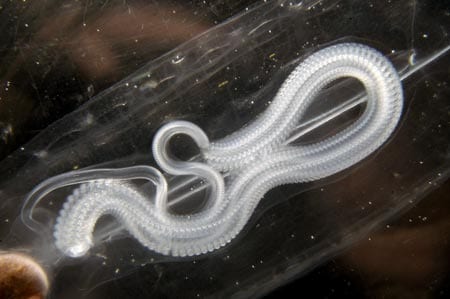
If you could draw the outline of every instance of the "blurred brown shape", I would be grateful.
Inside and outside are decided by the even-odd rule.
[[[62,5],[55,1],[45,6],[38,2],[28,3],[26,9],[17,4],[17,10],[28,23],[23,24],[18,21],[14,44],[4,54],[6,62],[1,66],[0,91],[0,160],[38,133],[43,128],[77,108],[98,92],[112,85],[130,74],[146,63],[173,49],[180,44],[209,29],[213,24],[197,12],[192,5],[177,5],[146,3],[106,3],[100,8],[95,4],[73,2]]]
[[[439,287],[445,278],[450,262],[449,256],[450,248],[449,240],[450,232],[450,220],[448,216],[450,209],[448,198],[450,182],[446,184],[431,194],[417,206],[404,215],[393,225],[388,226],[384,230],[373,235],[367,240],[356,245],[341,258],[341,262],[348,267],[357,271],[365,285],[368,298],[430,298],[434,287]]]
[[[135,4],[125,9],[121,6],[114,6],[98,12],[95,17],[83,21],[79,18],[83,15],[84,9],[81,5],[73,7],[64,14],[54,16],[44,23],[36,35],[36,43],[42,45],[51,45],[56,43],[62,53],[66,53],[69,59],[80,68],[88,79],[115,78],[116,72],[123,67],[124,57],[131,57],[138,52],[147,59],[156,58],[155,53],[160,54],[171,49],[185,41],[207,30],[211,25],[198,17],[191,11],[180,6],[168,5],[150,5]]]
[[[4,253],[0,255],[0,299],[42,299],[46,296],[48,288],[48,282],[46,274],[40,266],[33,260],[31,258],[21,254],[13,253]]]

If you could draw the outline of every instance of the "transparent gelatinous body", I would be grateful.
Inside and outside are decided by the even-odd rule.
[[[72,193],[60,213],[55,229],[56,246],[68,256],[82,256],[93,244],[91,237],[97,220],[103,215],[110,214],[116,217],[139,242],[150,249],[166,255],[181,256],[190,256],[202,254],[215,250],[229,243],[245,226],[259,202],[267,191],[279,185],[312,181],[332,175],[357,163],[375,151],[392,133],[400,118],[403,104],[402,90],[399,76],[390,62],[376,50],[360,44],[346,43],[328,47],[314,53],[299,65],[284,82],[270,105],[257,119],[247,126],[222,139],[210,143],[205,133],[197,125],[184,121],[173,121],[162,127],[153,138],[153,153],[156,163],[167,173],[173,175],[194,175],[205,180],[211,187],[206,207],[198,213],[187,215],[176,215],[169,212],[167,204],[167,184],[163,175],[155,168],[148,166],[139,166],[110,171],[117,176],[108,176],[109,170],[97,170],[98,177],[94,170],[66,174],[52,179],[50,184],[45,182],[30,195],[28,201],[37,201],[49,192],[60,186],[88,181]],[[315,143],[306,145],[290,145],[291,137],[308,108],[323,88],[338,79],[352,77],[362,82],[367,94],[366,108],[358,120],[337,134]],[[177,134],[189,135],[201,150],[204,162],[173,160],[168,153],[168,141]],[[147,179],[157,186],[155,195],[143,194],[124,179]]]
[[[450,176],[449,133],[448,117],[450,44],[447,8],[441,1],[398,1],[314,0],[291,1],[183,1],[184,12],[167,4],[181,1],[89,1],[89,3],[71,2],[70,5],[58,6],[55,0],[43,4],[34,1],[5,3],[1,12],[4,31],[1,69],[0,151],[15,144],[17,150],[0,162],[0,251],[19,252],[31,257],[43,266],[50,280],[49,298],[73,298],[184,297],[186,298],[257,298],[337,256],[355,249],[361,263],[349,265],[345,258],[335,259],[328,268],[334,278],[336,268],[365,267],[370,259],[378,272],[380,264],[402,267],[407,277],[420,268],[421,276],[413,281],[421,281],[430,293],[438,292],[434,277],[433,289],[420,277],[432,277],[426,273],[444,273],[434,267],[420,267],[412,271],[403,265],[416,264],[404,251],[426,254],[431,262],[444,256],[445,247],[435,242],[438,233],[445,239],[449,231],[439,228],[445,224],[447,203],[444,193],[439,203],[426,195],[443,185]],[[302,62],[318,50],[343,43],[363,43],[381,52],[395,67],[402,82],[404,101],[402,116],[392,136],[367,158],[332,176],[309,182],[274,187],[260,200],[247,223],[231,243],[214,252],[186,258],[163,255],[144,246],[132,234],[137,227],[134,214],[131,222],[124,221],[110,210],[92,227],[79,227],[83,237],[90,242],[72,242],[68,236],[60,237],[59,248],[55,244],[55,223],[71,193],[85,183],[85,190],[102,190],[109,195],[117,187],[120,193],[137,195],[132,201],[127,202],[131,207],[141,198],[156,211],[156,187],[167,183],[166,216],[209,215],[217,201],[212,191],[214,182],[196,175],[171,175],[157,164],[152,155],[152,142],[159,128],[173,121],[185,120],[197,125],[211,141],[209,147],[201,147],[185,136],[175,135],[168,143],[174,156],[185,162],[199,162],[218,171],[224,180],[224,191],[247,166],[262,162],[283,146],[308,148],[354,124],[367,107],[368,98],[364,86],[354,78],[339,79],[322,88],[286,140],[245,160],[233,161],[234,168],[227,169],[212,149],[225,137],[245,129],[272,107],[274,98],[288,76]],[[387,261],[383,243],[400,254]],[[404,243],[422,229],[427,237],[420,237],[421,242]],[[301,292],[318,291],[308,278]],[[183,36],[183,45],[178,37],[165,34],[160,40],[162,28]],[[29,117],[46,113],[48,123]],[[74,199],[91,198],[80,189]],[[320,280],[320,289],[329,295],[329,289]],[[73,259],[67,255],[78,256],[93,246],[82,258]],[[169,41],[163,51],[153,52],[160,45]],[[357,280],[373,277],[362,271]],[[103,184],[115,185],[108,194]],[[418,213],[419,206],[429,206],[429,210]],[[156,170],[164,175],[164,181],[159,181]],[[33,189],[38,192],[25,201]],[[388,277],[392,267],[386,267]]]

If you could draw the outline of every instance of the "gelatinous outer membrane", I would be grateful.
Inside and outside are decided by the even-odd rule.
[[[66,254],[74,257],[84,255],[93,244],[92,235],[97,220],[104,214],[110,214],[116,217],[139,242],[150,249],[166,255],[181,256],[191,256],[207,253],[226,245],[239,233],[248,221],[258,203],[267,191],[279,185],[317,180],[335,174],[359,162],[380,147],[392,133],[399,120],[403,104],[403,98],[400,80],[394,67],[382,54],[371,48],[360,44],[344,43],[325,48],[311,55],[294,70],[285,81],[267,110],[248,126],[220,140],[210,143],[205,133],[194,124],[183,121],[174,121],[162,127],[155,136],[153,143],[153,155],[161,169],[172,175],[195,175],[202,178],[212,186],[206,207],[200,212],[190,215],[174,215],[167,210],[167,184],[163,175],[156,169],[149,166],[138,166],[115,170],[97,170],[102,176],[95,176],[95,170],[77,172],[77,179],[70,173],[56,177],[36,188],[29,196],[40,198],[49,192],[64,185],[85,182],[69,196],[57,220],[54,233],[57,247]],[[366,107],[360,118],[341,132],[314,144],[298,146],[286,145],[287,140],[320,90],[333,81],[345,77],[357,78],[364,86],[367,94]],[[175,134],[185,134],[191,137],[201,150],[205,163],[173,160],[167,153],[167,143]],[[144,194],[126,180],[146,177],[157,186],[155,195]]]

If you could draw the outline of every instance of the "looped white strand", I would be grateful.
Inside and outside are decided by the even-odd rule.
[[[283,84],[269,107],[258,119],[244,128],[220,140],[210,143],[207,136],[197,125],[184,121],[174,121],[163,126],[154,137],[153,152],[155,160],[162,170],[173,175],[194,175],[205,180],[211,187],[207,205],[201,212],[190,215],[172,215],[167,207],[167,184],[164,177],[157,169],[147,166],[139,166],[116,170],[99,170],[105,179],[101,180],[72,179],[69,183],[61,183],[62,178],[55,178],[34,191],[40,198],[49,192],[64,185],[88,181],[73,192],[60,212],[55,229],[56,246],[67,255],[74,257],[84,255],[92,245],[92,235],[95,224],[101,215],[108,214],[114,215],[138,241],[150,249],[166,255],[179,256],[190,256],[204,254],[226,245],[239,233],[248,221],[260,200],[269,189],[284,184],[312,181],[332,175],[345,169],[364,159],[382,145],[392,133],[400,118],[403,102],[402,88],[397,72],[389,61],[376,50],[360,44],[346,43],[328,47],[311,55],[293,71]],[[363,84],[367,94],[367,103],[364,113],[356,122],[337,134],[315,144],[299,146],[286,145],[287,140],[321,89],[331,82],[344,77],[356,78]],[[200,149],[205,163],[172,160],[167,153],[168,142],[175,134],[185,134],[191,137]],[[149,195],[143,194],[123,180],[146,177],[158,188],[153,200],[149,200]],[[232,174],[224,183],[224,173]],[[83,172],[78,172],[79,177],[83,177]]]

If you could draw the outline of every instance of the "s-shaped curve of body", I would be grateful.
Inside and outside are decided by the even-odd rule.
[[[381,53],[369,47],[354,43],[346,43],[330,46],[318,51],[299,64],[284,82],[269,107],[253,122],[221,140],[209,142],[207,135],[196,125],[185,121],[174,121],[162,126],[153,139],[153,155],[160,168],[171,175],[194,175],[203,179],[211,186],[206,206],[200,212],[190,215],[174,215],[169,211],[167,203],[167,182],[159,170],[149,166],[137,166],[119,169],[94,169],[63,174],[49,179],[35,188],[28,197],[27,202],[36,202],[51,191],[66,185],[84,183],[70,195],[57,220],[54,233],[57,247],[66,254],[73,257],[84,255],[93,246],[92,235],[96,222],[104,214],[114,215],[139,242],[150,249],[165,255],[180,256],[200,255],[217,249],[229,243],[245,226],[259,202],[267,191],[279,185],[317,180],[337,173],[359,162],[380,147],[392,133],[400,119],[403,103],[401,83],[395,68]],[[299,146],[285,145],[287,140],[321,89],[333,81],[345,77],[355,78],[363,84],[367,95],[366,108],[357,121],[335,135],[313,144]],[[167,143],[176,134],[185,134],[191,137],[199,147],[204,162],[181,161],[172,159],[167,152]],[[133,184],[129,183],[129,179],[147,179],[156,185],[154,199],[138,190]]]

